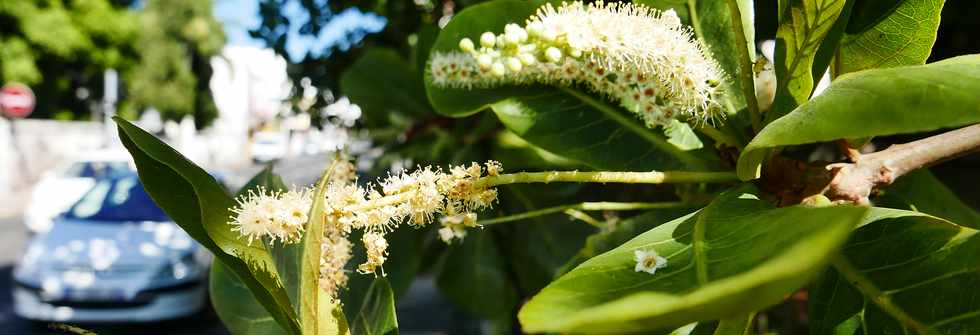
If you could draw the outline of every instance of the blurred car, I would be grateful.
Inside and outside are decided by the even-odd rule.
[[[265,131],[255,133],[251,149],[252,157],[254,161],[262,163],[274,161],[285,157],[287,153],[289,143],[287,134],[281,132]]]
[[[22,259],[15,267],[13,292],[14,312],[24,318],[42,321],[104,322],[145,322],[183,317],[200,311],[207,302],[206,279],[211,260],[209,254],[182,230],[150,199],[134,172],[120,176],[111,176],[100,180],[65,213],[54,220],[52,230],[33,236]]]
[[[54,218],[72,205],[102,177],[133,171],[131,160],[125,151],[96,151],[71,159],[57,167],[43,174],[40,180],[35,186],[24,214],[24,221],[30,231],[34,233],[41,233],[49,229]]]

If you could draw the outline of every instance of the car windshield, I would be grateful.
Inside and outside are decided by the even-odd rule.
[[[119,222],[130,221],[170,221],[166,215],[152,200],[145,191],[136,176],[128,177],[102,179],[66,212],[65,216],[70,219]]]
[[[83,161],[72,163],[64,173],[64,177],[69,178],[99,178],[111,176],[123,172],[129,171],[129,163],[125,161]]]

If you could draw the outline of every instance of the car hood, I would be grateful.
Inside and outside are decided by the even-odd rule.
[[[55,280],[62,286],[81,288],[96,287],[103,285],[116,286],[123,285],[133,292],[159,284],[159,273],[189,258],[193,258],[200,253],[200,248],[190,237],[172,222],[104,222],[57,219],[50,231],[36,236],[30,243],[17,272],[18,281],[46,287],[49,281]]]

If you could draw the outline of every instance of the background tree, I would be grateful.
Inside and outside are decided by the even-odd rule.
[[[129,77],[130,96],[133,108],[138,110],[151,107],[157,109],[165,119],[179,119],[186,115],[192,115],[198,127],[204,127],[218,115],[208,87],[212,71],[209,61],[211,57],[219,53],[225,41],[223,30],[212,14],[212,1],[181,0],[175,1],[150,0],[145,3],[145,7],[139,15],[140,25],[140,62]]]
[[[63,1],[57,0],[15,0],[0,2],[0,82],[20,82],[31,86],[38,98],[33,117],[86,118],[102,96],[102,79],[104,69],[115,68],[123,71],[132,67],[137,61],[136,41],[138,34],[136,15],[128,9],[130,1],[84,0]]]

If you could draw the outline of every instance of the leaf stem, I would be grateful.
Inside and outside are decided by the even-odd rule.
[[[754,72],[751,59],[752,57],[748,48],[748,42],[745,36],[741,13],[736,0],[726,0],[731,14],[732,27],[735,33],[736,43],[736,48],[739,54],[739,73],[740,85],[750,114],[750,118],[752,125],[754,131],[758,132],[762,126],[761,114],[755,90],[754,77]]]
[[[474,187],[478,188],[520,183],[540,183],[563,182],[596,183],[658,184],[667,183],[693,183],[710,182],[721,183],[739,181],[734,172],[703,172],[677,171],[623,172],[602,171],[592,172],[570,171],[550,171],[548,172],[522,172],[483,177],[474,182]]]
[[[703,134],[714,140],[715,142],[725,144],[732,147],[736,148],[741,152],[744,148],[744,144],[740,143],[735,137],[727,133],[723,132],[712,126],[707,124],[699,124],[696,129]]]
[[[478,221],[477,224],[482,225],[488,225],[507,222],[518,221],[540,216],[561,212],[568,210],[595,211],[602,211],[606,210],[615,211],[623,211],[653,209],[664,209],[682,207],[690,204],[682,202],[583,202],[581,203],[563,205],[540,209],[516,214]]]
[[[938,333],[921,322],[913,318],[902,309],[891,301],[890,297],[886,295],[868,279],[862,275],[859,270],[842,255],[836,255],[832,260],[833,267],[863,294],[884,311],[900,322],[916,330],[919,334],[930,335],[934,335]]]

